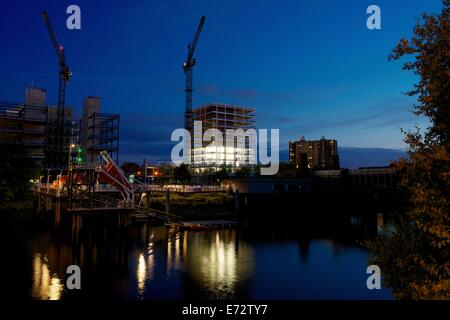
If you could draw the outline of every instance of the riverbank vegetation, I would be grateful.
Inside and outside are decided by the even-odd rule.
[[[35,162],[27,156],[26,150],[21,145],[4,144],[0,144],[0,207],[3,212],[21,212],[26,210],[30,210],[33,206],[33,195],[29,190],[30,184],[29,180],[36,176],[38,169]]]
[[[200,219],[226,217],[231,218],[234,213],[234,195],[224,192],[211,192],[207,193],[170,193],[170,211],[189,219]],[[162,192],[151,193],[150,200],[150,206],[160,210],[165,210],[166,200],[166,194]]]

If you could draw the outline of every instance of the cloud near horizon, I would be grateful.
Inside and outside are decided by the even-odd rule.
[[[288,141],[297,139],[301,136],[306,136],[307,139],[317,139],[323,136],[330,138],[337,138],[340,146],[363,147],[353,142],[340,139],[341,132],[362,131],[375,132],[381,136],[385,128],[400,133],[400,127],[410,127],[417,118],[410,113],[413,103],[408,99],[393,98],[382,102],[374,103],[369,109],[374,111],[355,114],[351,108],[342,107],[334,113],[326,113],[319,119],[315,117],[290,116],[281,112],[271,118],[266,114],[257,114],[257,128],[280,128],[280,150],[287,149]],[[173,112],[161,113],[155,115],[151,114],[134,112],[123,115],[121,121],[121,150],[125,158],[134,158],[138,157],[166,161],[170,160],[170,154],[172,147],[177,143],[169,141],[172,131],[183,126],[183,115]],[[405,145],[398,145],[391,148],[392,149],[402,149]],[[334,131],[338,134],[333,135]],[[381,149],[390,149],[387,147]]]

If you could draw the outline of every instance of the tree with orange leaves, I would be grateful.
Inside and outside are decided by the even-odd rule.
[[[404,64],[403,69],[418,75],[420,80],[407,95],[418,97],[414,112],[417,116],[426,116],[430,121],[430,126],[424,130],[407,131],[405,140],[409,147],[409,159],[398,162],[396,166],[402,178],[401,183],[407,199],[407,207],[395,223],[395,231],[367,243],[371,251],[371,263],[377,264],[381,268],[385,286],[392,288],[395,299],[450,299],[450,220],[449,216],[450,200],[450,102],[449,98],[450,88],[450,0],[444,0],[442,12],[438,15],[423,14],[414,29],[414,35],[411,40],[401,40],[390,56],[390,60],[397,60],[404,57],[412,57],[413,60]]]

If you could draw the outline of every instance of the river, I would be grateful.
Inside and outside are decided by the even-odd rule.
[[[389,289],[368,290],[366,284],[366,272],[368,253],[357,241],[365,238],[367,227],[358,217],[347,217],[344,224],[305,226],[301,228],[284,228],[246,224],[236,229],[205,231],[176,231],[167,229],[162,225],[142,223],[131,226],[126,232],[106,229],[96,223],[85,223],[80,240],[76,244],[71,238],[69,229],[63,226],[57,230],[47,221],[26,222],[10,221],[2,223],[1,245],[3,258],[1,263],[2,289],[9,298],[17,300],[130,299],[285,299],[289,300],[306,299],[392,299]],[[80,265],[82,286],[80,290],[68,290],[65,286],[67,265]]]

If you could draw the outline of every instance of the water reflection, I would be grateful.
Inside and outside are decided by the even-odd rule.
[[[145,282],[147,278],[147,268],[144,256],[145,255],[141,254],[139,256],[137,272],[137,280],[139,292],[139,295],[142,295],[145,289]]]
[[[60,300],[64,285],[58,277],[56,273],[52,274],[51,273],[47,257],[45,255],[43,256],[39,253],[35,253],[33,261],[33,277],[32,294],[33,298],[44,300]]]
[[[237,266],[236,256],[233,244],[229,242],[225,243],[221,238],[218,232],[215,233],[215,241],[209,248],[209,256],[205,256],[201,265],[201,269],[200,273],[202,277],[209,280],[212,286],[218,286],[219,288],[232,287],[236,281],[237,276],[236,272]]]
[[[169,278],[173,274],[180,271],[184,269],[187,251],[186,251],[188,244],[188,232],[175,232],[168,230],[166,236],[167,236],[166,245],[166,274]]]
[[[206,299],[298,299],[347,298],[351,299],[389,297],[389,293],[368,292],[365,284],[366,278],[367,252],[356,243],[353,239],[364,239],[367,232],[376,233],[378,226],[386,227],[386,221],[379,219],[343,219],[343,223],[316,224],[302,223],[291,229],[257,225],[235,230],[220,230],[201,232],[175,232],[160,225],[144,224],[132,226],[124,234],[120,234],[113,228],[106,228],[102,220],[98,225],[86,222],[78,243],[73,243],[69,237],[36,227],[30,228],[20,240],[24,242],[25,262],[20,272],[27,275],[24,292],[36,299],[94,299],[100,297],[106,299],[175,299],[189,298]],[[67,265],[78,264],[82,270],[82,290],[64,290],[64,278]],[[14,286],[21,286],[15,281]]]
[[[164,295],[165,288],[163,282],[185,284],[173,290],[180,290],[178,294],[182,296],[195,287],[203,293],[203,298],[234,298],[239,290],[239,283],[243,283],[250,278],[253,266],[253,252],[250,246],[245,243],[239,243],[236,230],[221,230],[209,232],[175,232],[157,227],[153,229],[148,237],[148,242],[145,246],[146,250],[137,251],[135,256],[136,270],[136,292],[138,298],[153,298],[155,294]]]
[[[191,235],[190,239],[192,243],[189,247],[188,262],[188,268],[193,271],[189,274],[195,282],[200,284],[207,298],[229,299],[236,297],[239,293],[239,284],[244,283],[250,278],[253,270],[254,256],[252,248],[248,245],[238,241],[236,230],[223,230],[206,233],[195,233]]]

